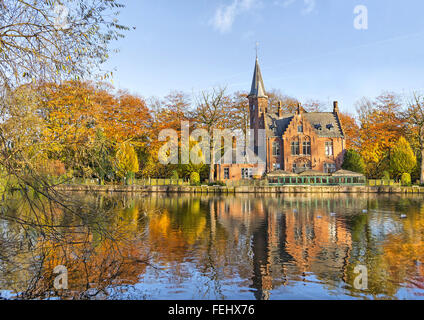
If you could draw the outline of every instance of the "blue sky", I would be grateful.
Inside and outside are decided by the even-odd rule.
[[[121,17],[123,23],[137,28],[116,44],[120,52],[112,56],[106,67],[116,69],[114,73],[114,85],[145,97],[165,95],[173,90],[183,91],[191,95],[215,86],[226,86],[229,92],[241,90],[247,91],[250,87],[255,57],[255,42],[259,41],[259,57],[266,89],[274,88],[303,102],[313,99],[329,103],[337,99],[343,111],[353,112],[355,102],[364,96],[375,97],[387,90],[407,94],[414,90],[424,90],[424,1],[420,0],[194,0],[163,1],[128,0]],[[368,30],[358,30],[354,28],[354,8],[358,5],[365,5],[368,10]]]

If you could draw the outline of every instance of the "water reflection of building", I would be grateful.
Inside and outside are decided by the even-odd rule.
[[[240,241],[240,233],[246,234],[242,238],[247,239],[247,244],[250,248],[250,258],[252,266],[251,286],[257,299],[269,299],[271,290],[282,285],[286,285],[291,277],[296,276],[303,279],[307,273],[311,273],[325,281],[332,279],[337,282],[345,278],[346,268],[352,242],[350,234],[343,222],[330,215],[331,209],[335,210],[333,201],[331,206],[325,201],[312,197],[301,199],[297,196],[293,201],[289,198],[255,198],[247,197],[228,198],[217,200],[211,200],[216,208],[216,214],[217,222],[227,230],[228,235],[236,241]],[[340,205],[345,206],[345,202],[341,201]]]

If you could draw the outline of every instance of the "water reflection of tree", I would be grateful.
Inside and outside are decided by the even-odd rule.
[[[34,195],[28,199],[18,194],[9,198],[6,204],[5,213],[2,217],[0,248],[2,260],[0,270],[0,286],[4,289],[15,292],[17,297],[27,299],[56,297],[85,299],[108,295],[111,289],[122,285],[135,284],[148,263],[149,253],[145,251],[138,227],[139,213],[134,204],[119,210],[112,204],[100,197],[87,199],[79,199],[75,202],[63,200],[66,206],[58,205],[39,195]],[[64,265],[68,270],[69,290],[56,290],[53,286],[55,275],[52,270],[59,265]]]

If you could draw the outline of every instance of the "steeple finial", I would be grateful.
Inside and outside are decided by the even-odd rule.
[[[258,52],[259,46],[259,42],[256,42],[255,46],[256,52],[256,59],[258,59]]]

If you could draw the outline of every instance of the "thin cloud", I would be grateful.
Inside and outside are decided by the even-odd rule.
[[[244,12],[249,11],[254,5],[257,0],[235,0],[229,5],[222,5],[218,7],[213,18],[211,19],[210,23],[214,28],[216,30],[222,33],[225,33],[230,31],[232,27],[237,16]]]
[[[304,16],[305,15],[312,13],[315,10],[316,6],[316,0],[304,0],[302,1],[304,6],[301,12]],[[299,0],[286,0],[282,1],[278,0],[274,0],[274,5],[279,6],[284,8],[288,8],[289,7],[298,1]]]

